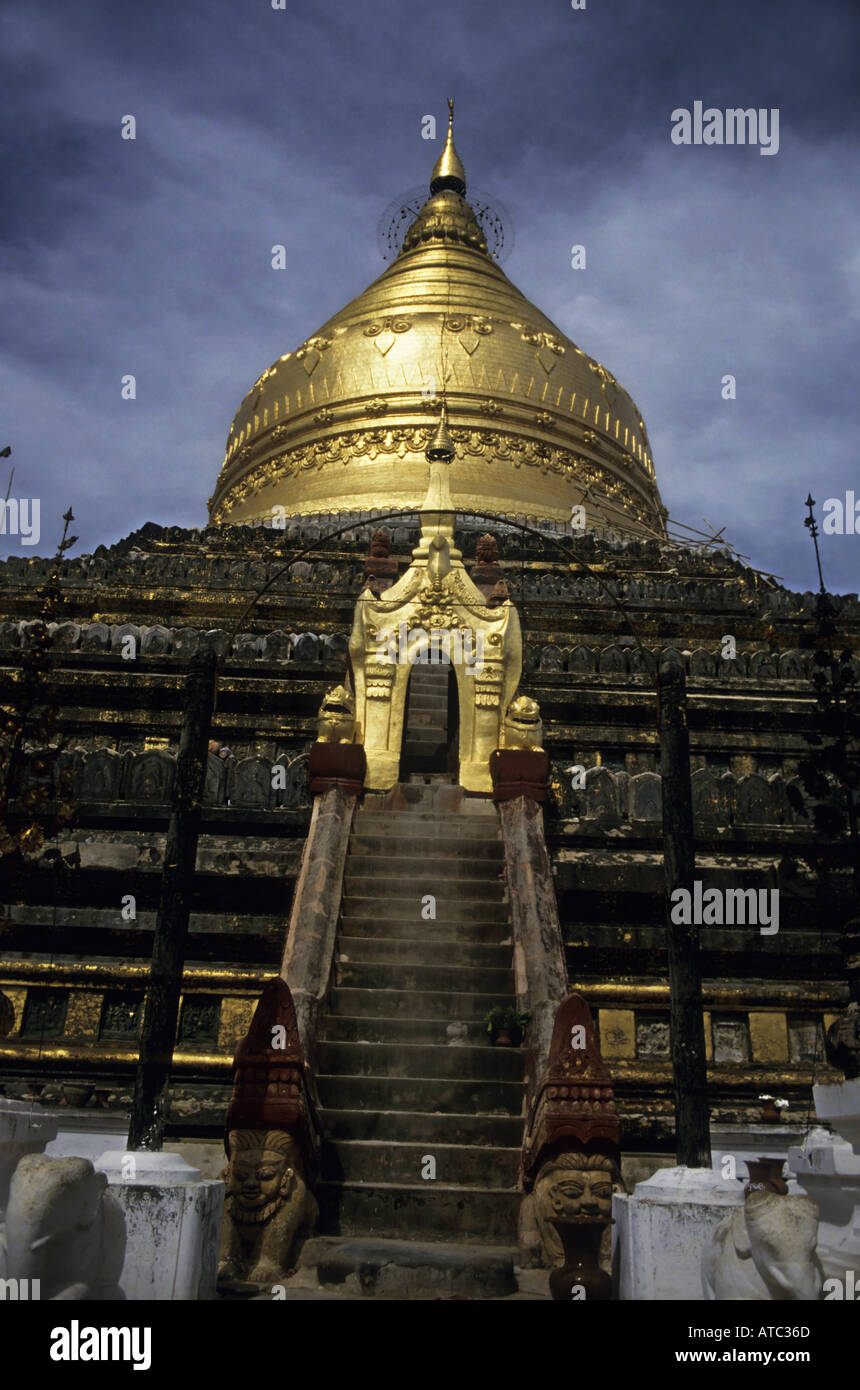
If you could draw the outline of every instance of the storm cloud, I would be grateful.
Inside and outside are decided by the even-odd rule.
[[[433,113],[443,134],[446,96],[457,94],[457,144],[471,182],[507,208],[516,240],[505,272],[576,344],[608,366],[633,396],[648,426],[660,490],[673,518],[699,527],[705,517],[756,565],[802,590],[815,586],[814,557],[802,523],[809,489],[819,502],[860,490],[856,377],[860,265],[857,237],[857,8],[847,4],[589,0],[584,11],[558,0],[525,4],[445,0],[419,7],[381,1],[273,8],[269,0],[125,5],[82,0],[75,4],[5,4],[0,23],[3,56],[2,444],[13,445],[14,495],[41,499],[42,552],[49,552],[70,503],[84,552],[151,521],[203,525],[232,415],[252,382],[278,356],[293,349],[382,270],[375,226],[388,202],[426,181],[440,145],[421,138],[422,116]],[[779,151],[764,159],[754,145],[675,145],[670,137],[674,109],[705,107],[779,110]],[[824,577],[834,591],[856,590],[860,536],[823,537]],[[272,270],[271,247],[287,247],[287,270]],[[586,269],[571,269],[571,246],[586,246]],[[121,120],[134,115],[137,139],[121,140]],[[120,382],[131,373],[137,398],[123,401]],[[722,399],[725,376],[736,378],[736,400]],[[0,554],[17,547],[16,537],[0,537]]]

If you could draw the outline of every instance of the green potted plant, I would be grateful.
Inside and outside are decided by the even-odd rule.
[[[487,1014],[485,1019],[492,1043],[496,1046],[520,1046],[531,1015],[529,1011],[520,1011],[514,1006],[494,1006]]]

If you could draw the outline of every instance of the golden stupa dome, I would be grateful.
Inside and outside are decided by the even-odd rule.
[[[450,488],[457,509],[570,521],[572,506],[585,504],[587,524],[662,533],[664,520],[647,434],[637,407],[609,371],[582,351],[517,290],[488,251],[485,235],[466,197],[465,171],[454,147],[451,110],[446,144],[432,172],[429,198],[407,232],[398,256],[378,279],[295,350],[284,355],[259,377],[240,405],[229,432],[226,454],[210,506],[211,521],[231,523],[316,514],[419,507],[427,490],[427,449],[444,401],[456,456],[450,466]]]

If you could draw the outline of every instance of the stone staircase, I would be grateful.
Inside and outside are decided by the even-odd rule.
[[[319,1089],[325,1138],[320,1202],[322,1235],[306,1247],[305,1261],[315,1263],[321,1280],[337,1283],[356,1272],[363,1292],[438,1291],[478,1297],[501,1297],[515,1292],[513,1272],[520,1196],[515,1187],[523,1125],[523,1053],[490,1046],[483,1017],[494,1004],[513,1002],[512,942],[497,813],[491,802],[470,797],[442,776],[416,778],[384,794],[367,794],[355,817],[346,866],[335,981],[321,1035]],[[435,920],[427,916],[427,895],[435,897]],[[422,1177],[430,1159],[435,1160],[435,1178]]]
[[[439,772],[445,768],[447,746],[448,694],[450,663],[440,664],[414,664],[411,671],[403,741],[403,764],[412,771],[430,773]]]

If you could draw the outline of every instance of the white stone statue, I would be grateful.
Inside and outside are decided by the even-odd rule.
[[[819,1298],[822,1285],[822,1274],[816,1253],[818,1226],[818,1207],[809,1197],[784,1195],[766,1191],[753,1191],[719,1223],[702,1256],[702,1278],[705,1301],[813,1301]]]
[[[125,1299],[118,1282],[125,1254],[125,1225],[122,1211],[107,1189],[106,1175],[95,1171],[90,1160],[72,1157],[60,1158],[34,1154],[23,1156],[13,1173],[6,1216],[6,1277],[40,1281],[41,1299],[109,1301]]]

